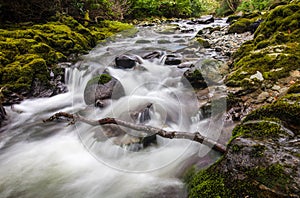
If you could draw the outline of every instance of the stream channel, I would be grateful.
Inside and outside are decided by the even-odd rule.
[[[195,163],[199,168],[203,168],[217,160],[220,155],[204,145],[187,140],[179,139],[167,139],[159,137],[154,141],[145,146],[126,135],[121,138],[102,133],[104,128],[77,122],[73,125],[67,126],[67,121],[59,121],[43,123],[43,119],[47,118],[59,111],[77,113],[90,119],[98,119],[106,117],[115,117],[130,122],[140,123],[170,130],[192,132],[199,131],[202,135],[218,140],[223,126],[223,116],[212,116],[204,119],[200,110],[199,93],[184,79],[183,74],[191,67],[186,65],[195,65],[208,58],[218,57],[217,52],[210,48],[204,49],[194,38],[197,32],[205,27],[226,26],[225,19],[220,19],[208,24],[191,24],[184,20],[180,21],[151,26],[139,26],[136,34],[130,36],[121,33],[100,44],[75,64],[65,68],[65,83],[70,91],[48,98],[28,99],[11,107],[6,107],[8,118],[0,134],[0,198],[63,198],[113,198],[136,197],[164,197],[181,198],[187,196],[186,188],[182,178],[185,171]],[[89,81],[104,72],[116,78],[123,88],[123,95],[110,99],[103,100],[104,107],[100,108],[92,104],[86,105],[85,89]],[[125,54],[134,54],[137,62],[133,68],[114,68],[115,58]],[[221,94],[226,92],[221,84],[210,89],[208,95]],[[122,130],[140,139],[144,135],[122,127]],[[156,58],[146,59],[144,55],[153,53],[161,54]],[[180,59],[181,67],[176,63],[165,64],[169,60]],[[119,90],[113,90],[112,96],[119,94]]]

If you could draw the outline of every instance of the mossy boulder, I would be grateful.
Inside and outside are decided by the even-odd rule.
[[[95,77],[88,81],[84,91],[84,97],[85,103],[89,105],[93,104],[97,106],[102,107],[106,106],[107,99],[108,100],[113,99],[117,99],[125,95],[125,92],[123,87],[121,83],[115,78],[111,76],[107,73],[104,73],[100,75]]]
[[[297,94],[288,95],[270,105],[259,109],[248,115],[244,121],[233,130],[233,137],[228,146],[227,152],[217,163],[205,170],[190,175],[187,180],[189,192],[189,197],[287,197],[298,197],[300,190],[300,185],[299,181],[300,177],[300,148],[299,144],[300,126],[300,96],[298,92]]]

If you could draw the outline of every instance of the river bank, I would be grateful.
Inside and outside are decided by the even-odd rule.
[[[253,40],[244,43],[234,55],[231,70],[225,81],[229,92],[236,100],[232,112],[239,114],[248,108],[247,115],[233,131],[233,135],[228,145],[227,153],[214,165],[193,175],[186,179],[189,185],[190,197],[278,197],[300,197],[300,179],[299,136],[300,122],[299,117],[300,109],[299,96],[300,92],[299,88],[300,72],[299,24],[300,6],[299,2],[286,5],[277,7],[266,14],[262,17],[263,21],[255,32]],[[235,27],[247,28],[248,19],[241,19]]]
[[[71,63],[76,62],[81,55],[85,54],[94,47],[102,40],[116,33],[133,27],[132,25],[109,21],[103,21],[96,25],[90,26],[86,23],[86,27],[70,16],[62,15],[58,15],[52,18],[50,22],[43,24],[22,23],[17,25],[3,24],[4,29],[0,29],[0,45],[1,51],[0,62],[1,66],[0,75],[1,77],[0,82],[1,90],[3,95],[2,100],[3,105],[9,105],[18,103],[27,98],[36,97],[49,97],[66,91],[66,87],[63,84],[64,74],[63,70],[64,64],[58,65],[58,63],[66,62],[66,67]]]

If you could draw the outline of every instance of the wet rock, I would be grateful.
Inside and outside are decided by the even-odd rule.
[[[176,67],[181,69],[184,68],[191,68],[195,66],[194,63],[195,62],[186,62],[182,63]]]
[[[2,104],[1,102],[0,105],[0,128],[3,122],[6,118],[6,112]]]
[[[157,58],[158,59],[162,57],[165,53],[163,51],[159,51],[158,50],[151,52],[147,53],[142,56],[143,59],[150,59],[151,60]]]
[[[211,15],[207,15],[209,16],[204,16],[199,19],[195,20],[194,22],[198,24],[209,24],[214,22],[214,17]]]
[[[130,69],[128,68],[133,68],[138,63],[142,63],[141,59],[136,55],[120,55],[115,58],[115,61],[116,67],[121,68]]]
[[[253,34],[256,30],[260,24],[260,23],[264,21],[261,19],[258,20],[249,25],[248,30],[249,31]]]
[[[300,149],[299,138],[300,126],[299,113],[300,107],[298,102],[300,97],[294,97],[286,96],[285,98],[272,104],[259,109],[247,116],[245,120],[233,130],[233,139],[228,146],[227,152],[222,159],[208,169],[198,172],[189,180],[188,184],[190,188],[190,196],[196,195],[205,198],[208,194],[204,189],[209,189],[209,196],[210,195],[226,197],[299,197],[300,189],[300,159],[299,155]]]
[[[208,40],[202,38],[198,38],[197,40],[201,46],[203,46],[205,48],[211,48],[211,46]]]
[[[158,40],[157,43],[160,44],[167,44],[171,43],[171,41],[167,40]]]
[[[151,43],[151,41],[149,40],[138,40],[134,43],[141,44]]]
[[[191,69],[190,69],[185,72],[184,73],[182,80],[183,84],[187,84],[192,86],[193,88],[198,89],[204,89],[208,86],[204,78],[203,77],[199,68],[193,68]]]
[[[192,33],[196,30],[192,29],[181,29],[180,32],[183,33]]]
[[[111,76],[108,74],[104,73],[90,80],[87,84],[84,91],[84,99],[86,104],[89,105],[94,104],[99,106],[100,107],[104,107],[106,103],[107,104],[108,104],[107,99],[117,99],[125,95],[125,92],[123,87],[119,81],[115,78]]]
[[[169,54],[167,55],[166,55],[164,63],[166,65],[177,65],[181,64],[182,60],[182,57],[178,55]]]

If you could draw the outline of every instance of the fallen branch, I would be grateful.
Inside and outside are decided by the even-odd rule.
[[[147,134],[151,135],[155,134],[165,138],[174,139],[188,139],[205,145],[209,147],[212,147],[213,149],[222,153],[226,153],[226,147],[223,145],[209,138],[203,136],[198,132],[192,133],[188,132],[172,131],[166,131],[162,129],[150,126],[142,125],[131,123],[121,120],[114,118],[105,118],[97,120],[90,120],[78,115],[71,114],[64,112],[60,112],[55,114],[49,118],[45,120],[42,121],[47,122],[49,122],[63,117],[73,120],[69,123],[73,125],[76,121],[80,121],[88,124],[93,126],[102,125],[112,124],[122,126],[133,129],[138,131],[142,131]]]

